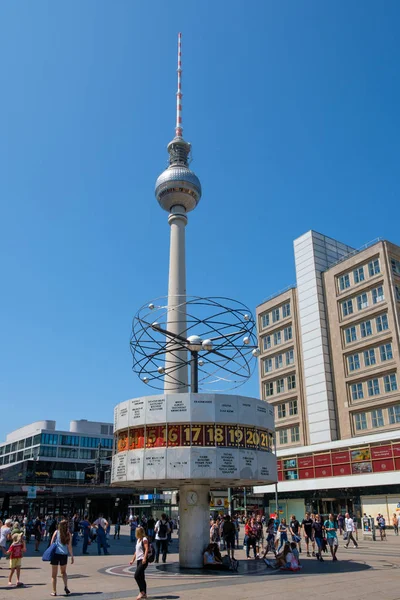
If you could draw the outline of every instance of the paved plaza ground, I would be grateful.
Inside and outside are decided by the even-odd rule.
[[[360,548],[345,550],[341,541],[338,552],[338,562],[333,563],[327,554],[323,564],[313,558],[308,558],[302,553],[302,569],[300,573],[277,572],[269,569],[260,561],[251,560],[247,561],[243,549],[236,552],[241,564],[237,573],[177,572],[178,553],[178,540],[174,539],[165,571],[163,565],[149,565],[147,570],[148,596],[155,600],[193,600],[217,596],[219,600],[245,600],[270,596],[282,600],[318,600],[322,598],[334,600],[350,598],[354,600],[400,600],[400,574],[397,570],[400,566],[400,538],[389,532],[387,542],[363,541],[361,535],[359,540]],[[134,599],[138,592],[129,562],[133,554],[127,527],[123,527],[120,541],[111,539],[110,556],[97,556],[97,545],[90,546],[90,556],[81,556],[82,541],[77,545],[75,565],[68,565],[69,583],[72,597],[97,600]],[[34,551],[34,544],[30,543],[23,564],[22,580],[26,585],[22,589],[8,588],[8,560],[0,559],[0,600],[39,600],[50,598],[51,586],[50,563],[44,563]],[[62,580],[58,579],[58,594],[64,597]]]

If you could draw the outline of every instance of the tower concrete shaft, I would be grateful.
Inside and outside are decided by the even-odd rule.
[[[168,313],[167,330],[176,335],[186,337],[186,277],[185,228],[188,220],[183,206],[176,205],[172,207],[168,220],[170,227],[170,251],[168,297]],[[183,349],[174,349],[178,345],[172,340],[168,339],[169,352],[167,352],[168,360],[167,366],[170,376],[166,379],[164,388],[166,392],[188,392],[188,376],[187,351]]]

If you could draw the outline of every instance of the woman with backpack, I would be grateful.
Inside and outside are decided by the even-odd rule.
[[[139,600],[142,598],[147,598],[147,586],[145,578],[145,571],[148,565],[149,543],[147,537],[145,537],[145,531],[142,526],[137,527],[135,532],[137,541],[135,551],[135,552],[130,563],[131,566],[136,561],[137,564],[134,576],[139,588],[139,593],[135,600]]]

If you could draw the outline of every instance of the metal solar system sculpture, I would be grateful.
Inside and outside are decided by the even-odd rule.
[[[133,357],[133,370],[141,378],[144,383],[155,389],[164,389],[167,382],[177,390],[188,387],[187,381],[179,378],[182,368],[190,366],[190,390],[195,393],[199,391],[219,392],[237,388],[245,382],[253,373],[259,353],[256,335],[256,326],[251,312],[244,304],[232,299],[216,297],[194,297],[174,298],[173,307],[168,302],[168,298],[160,298],[142,307],[134,318],[131,341],[131,350]],[[176,334],[171,326],[176,321],[181,322],[180,315],[185,315],[185,329]]]

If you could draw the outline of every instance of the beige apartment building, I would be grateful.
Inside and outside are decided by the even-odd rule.
[[[383,240],[378,240],[358,250],[311,230],[294,241],[296,285],[264,301],[256,310],[261,355],[259,365],[260,396],[274,406],[279,476],[278,487],[282,513],[288,516],[293,512],[301,514],[307,508],[324,513],[350,510],[359,515],[362,511],[390,513],[400,509],[400,397],[398,376],[400,356],[400,247]],[[265,495],[265,505],[271,512],[275,511],[272,485],[255,489]]]

